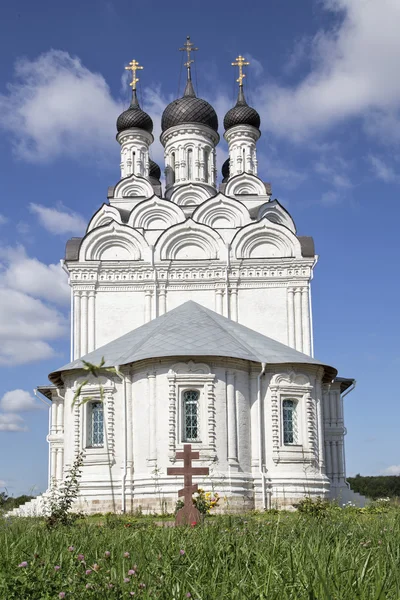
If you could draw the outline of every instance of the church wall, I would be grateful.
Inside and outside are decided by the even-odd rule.
[[[238,298],[238,302],[239,322],[248,327],[283,343],[287,344],[288,333],[287,330],[286,285],[285,287],[251,288],[245,289],[239,287]]]
[[[96,348],[101,346],[132,330],[142,325],[146,322],[146,316],[145,295],[144,291],[119,291],[98,292],[96,295]]]

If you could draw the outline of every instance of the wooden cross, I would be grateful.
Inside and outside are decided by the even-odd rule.
[[[125,69],[128,70],[132,71],[132,81],[130,85],[134,91],[136,88],[136,84],[139,80],[140,79],[136,77],[136,74],[137,70],[141,70],[145,67],[139,65],[138,60],[137,62],[134,58]]]
[[[185,444],[183,452],[176,452],[176,459],[183,459],[184,463],[183,467],[171,467],[167,468],[167,475],[184,475],[184,487],[178,491],[178,497],[184,496],[184,506],[177,512],[176,519],[176,524],[191,524],[194,522],[198,523],[201,517],[199,512],[192,502],[192,496],[198,489],[198,485],[192,482],[193,475],[209,475],[209,467],[196,467],[192,466],[192,460],[199,460],[199,452],[192,452],[191,448],[191,444]]]
[[[236,58],[236,62],[231,62],[232,66],[238,66],[239,68],[239,78],[235,81],[239,82],[239,85],[242,86],[243,84],[243,80],[246,76],[243,72],[243,68],[244,66],[248,66],[250,63],[242,56],[240,55]]]

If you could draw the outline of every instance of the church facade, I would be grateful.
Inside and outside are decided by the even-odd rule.
[[[165,190],[161,182],[161,169],[150,159],[153,125],[151,117],[140,108],[136,92],[138,62],[129,63],[133,74],[131,106],[117,118],[117,139],[121,149],[121,180],[108,190],[108,201],[92,216],[84,238],[73,238],[67,243],[64,267],[68,273],[72,300],[71,362],[50,374],[51,385],[38,388],[52,403],[49,435],[51,484],[60,484],[80,450],[84,455],[78,507],[88,512],[120,511],[173,509],[183,481],[167,475],[167,467],[180,465],[175,456],[187,442],[200,452],[199,466],[209,466],[210,475],[196,480],[203,488],[217,491],[226,498],[225,508],[235,510],[292,506],[306,496],[338,499],[344,502],[355,498],[345,480],[343,396],[354,388],[354,380],[337,377],[337,370],[314,358],[310,286],[316,258],[312,237],[298,236],[293,218],[271,194],[271,187],[258,177],[257,142],[260,136],[260,115],[246,103],[243,83],[245,60],[238,56],[239,86],[237,103],[224,117],[224,134],[230,154],[222,169],[222,182],[217,185],[216,150],[219,141],[217,113],[209,103],[197,97],[191,80],[192,44],[188,38],[184,49],[188,52],[186,88],[182,97],[170,103],[163,112],[161,140],[165,153]],[[85,371],[83,360],[94,365],[104,364],[96,376]],[[72,401],[83,382],[78,403]]]

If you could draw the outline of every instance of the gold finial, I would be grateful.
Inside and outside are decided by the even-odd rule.
[[[136,74],[137,70],[141,70],[145,67],[139,65],[138,60],[137,62],[134,58],[125,69],[128,70],[132,71],[132,81],[130,84],[133,90],[136,90],[136,84],[139,80],[140,79],[136,77]]]
[[[187,62],[184,63],[184,67],[185,66],[189,69],[191,64],[195,61],[190,57],[190,53],[198,50],[198,48],[193,46],[195,45],[190,41],[190,36],[187,36],[186,42],[183,47],[178,50],[182,51],[186,51],[187,53]]]
[[[240,55],[236,58],[236,62],[231,62],[232,66],[238,66],[239,68],[239,76],[237,80],[235,81],[239,82],[240,87],[241,86],[243,85],[243,80],[246,76],[243,72],[243,66],[247,66],[251,63],[247,62],[243,56]]]

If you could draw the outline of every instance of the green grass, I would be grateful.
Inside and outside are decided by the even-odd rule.
[[[28,600],[57,599],[63,591],[66,599],[123,598],[182,600],[189,598],[200,600],[288,600],[400,600],[400,509],[390,508],[377,514],[361,513],[351,510],[331,511],[319,518],[298,513],[251,515],[239,517],[210,517],[204,525],[191,528],[158,527],[151,519],[103,518],[98,520],[86,519],[69,528],[63,527],[48,530],[43,521],[32,519],[0,520],[0,600]],[[99,570],[84,574],[96,564]],[[85,557],[83,563],[76,557],[81,553]],[[18,567],[24,560],[28,567]],[[104,557],[106,551],[111,553],[109,558]],[[127,575],[130,568],[136,574]]]

